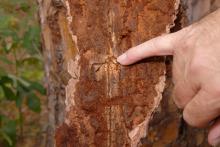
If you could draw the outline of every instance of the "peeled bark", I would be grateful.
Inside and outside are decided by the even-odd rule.
[[[50,113],[49,117],[48,138],[48,147],[52,147],[55,143],[57,147],[82,147],[87,146],[114,147],[129,146],[133,147],[140,146],[208,146],[205,138],[207,133],[203,130],[191,129],[183,122],[179,111],[173,103],[171,97],[172,90],[171,73],[171,58],[158,57],[150,58],[133,65],[124,67],[120,65],[116,62],[116,57],[128,49],[156,36],[180,29],[185,23],[184,11],[180,8],[178,0],[38,0],[40,9],[40,15],[42,30],[42,39],[45,58],[45,66],[46,80],[48,92],[48,105]]]

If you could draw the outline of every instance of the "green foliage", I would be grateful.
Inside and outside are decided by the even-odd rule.
[[[15,146],[16,140],[16,120],[12,120],[7,117],[8,116],[0,115],[0,140],[2,140],[6,147],[7,146]]]
[[[42,85],[43,71],[43,67],[42,56],[40,50],[40,30],[37,18],[37,12],[36,5],[35,1],[31,0],[0,0],[0,106],[7,104],[14,103],[17,111],[15,116],[19,116],[14,118],[9,115],[3,113],[3,111],[0,111],[0,147],[3,143],[4,146],[15,146],[18,135],[18,131],[20,127],[20,132],[22,135],[23,121],[24,116],[22,110],[25,106],[31,111],[38,113],[41,111],[41,107],[40,96],[45,95],[46,92],[44,87]]]
[[[30,109],[35,112],[40,112],[41,110],[40,104],[40,100],[34,93],[30,93],[27,98],[27,104]]]

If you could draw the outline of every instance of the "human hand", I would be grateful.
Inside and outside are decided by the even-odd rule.
[[[220,115],[220,10],[218,10],[198,22],[175,33],[160,36],[130,49],[122,55],[118,57],[117,61],[123,65],[128,65],[136,62],[142,59],[153,56],[173,55],[173,71],[174,93],[175,96],[174,101],[179,108],[183,108],[183,118],[189,125],[197,127],[205,127],[211,122],[217,119]],[[209,132],[208,140],[211,145],[215,145],[220,143],[220,119],[215,121]]]

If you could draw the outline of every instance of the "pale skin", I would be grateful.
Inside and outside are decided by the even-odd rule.
[[[196,127],[204,127],[211,126],[208,136],[208,140],[211,145],[216,145],[220,143],[220,118],[220,95],[220,9],[210,14],[198,22],[179,31],[178,32],[160,36],[146,42],[138,46],[132,48],[117,58],[118,62],[123,65],[129,65],[148,57],[155,56],[173,55],[173,72],[174,94],[174,101],[179,108],[183,109],[183,119],[190,125]]]

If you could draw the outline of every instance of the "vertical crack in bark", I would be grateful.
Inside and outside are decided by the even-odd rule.
[[[108,99],[112,99],[114,97],[118,95],[119,78],[119,74],[120,70],[118,67],[116,60],[114,56],[114,51],[116,50],[117,42],[115,32],[115,13],[110,6],[109,14],[108,19],[109,19],[109,23],[111,38],[111,45],[110,44],[106,67],[105,73],[106,71],[106,77],[107,83],[106,81],[107,87],[107,91],[106,89]],[[123,119],[122,121],[120,117],[121,115],[120,106],[116,105],[117,106],[109,106],[105,108],[105,110],[107,113],[107,126],[109,131],[108,136],[107,147],[113,147],[116,145],[114,144],[117,136],[116,132],[116,125],[123,125]]]

